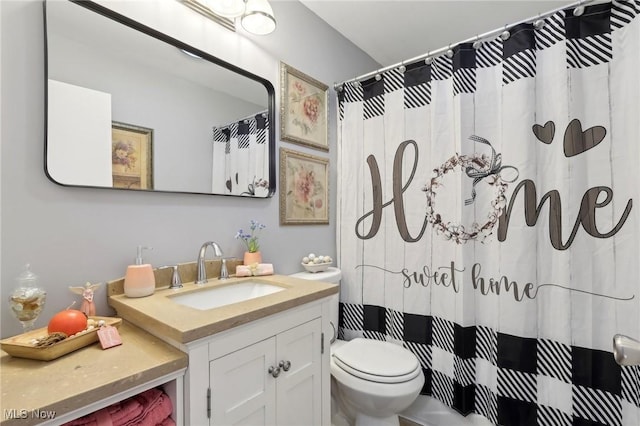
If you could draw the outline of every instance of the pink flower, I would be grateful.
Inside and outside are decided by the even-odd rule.
[[[295,198],[302,204],[308,204],[311,198],[315,191],[315,179],[313,171],[308,171],[303,168],[297,172],[294,184]]]
[[[318,117],[319,117],[320,101],[317,96],[312,96],[314,97],[309,97],[305,98],[303,105],[303,110],[304,114],[310,122],[314,124],[317,123]]]
[[[296,81],[293,83],[293,87],[296,92],[298,92],[299,95],[303,95],[306,93],[306,89],[305,88],[300,82]]]

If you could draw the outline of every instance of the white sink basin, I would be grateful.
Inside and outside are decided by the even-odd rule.
[[[203,290],[170,297],[172,301],[178,304],[200,310],[206,310],[244,301],[271,294],[284,290],[285,288],[279,286],[261,282],[251,281],[245,281],[237,283]]]

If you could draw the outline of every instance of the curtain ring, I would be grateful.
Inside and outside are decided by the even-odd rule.
[[[405,67],[404,62],[403,60],[398,68],[398,70],[400,73],[404,73],[406,70],[406,65]]]
[[[474,42],[472,46],[473,46],[473,48],[477,50],[480,49],[483,43],[479,38],[479,34],[478,36],[477,34]]]
[[[581,16],[584,12],[586,7],[582,6],[583,0],[579,0],[578,5],[574,10],[573,13],[573,15],[577,17]]]
[[[545,22],[544,17],[543,19],[539,13],[538,16],[538,17],[533,23],[534,28],[538,30],[542,29],[545,25]]]
[[[380,81],[382,78],[380,74],[378,72],[375,76],[375,80],[378,81]]]
[[[454,53],[451,47],[451,44],[449,44],[447,52],[446,51],[446,56],[449,58],[453,58],[454,54]]]
[[[501,34],[500,37],[503,41],[505,41],[509,39],[511,34],[510,33],[508,29],[508,25],[505,25],[504,30]]]

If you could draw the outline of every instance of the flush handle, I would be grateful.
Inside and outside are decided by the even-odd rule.
[[[280,367],[286,372],[287,370],[288,372],[291,366],[291,362],[288,360],[286,361],[280,361],[279,366]]]
[[[281,369],[280,367],[276,367],[270,366],[268,370],[268,373],[272,375],[275,379],[276,378],[280,375]]]

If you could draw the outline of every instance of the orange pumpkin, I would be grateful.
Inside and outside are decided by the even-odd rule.
[[[68,337],[86,329],[87,325],[87,317],[85,313],[79,310],[67,309],[66,310],[59,312],[52,317],[48,324],[48,333],[59,332],[65,333]]]

